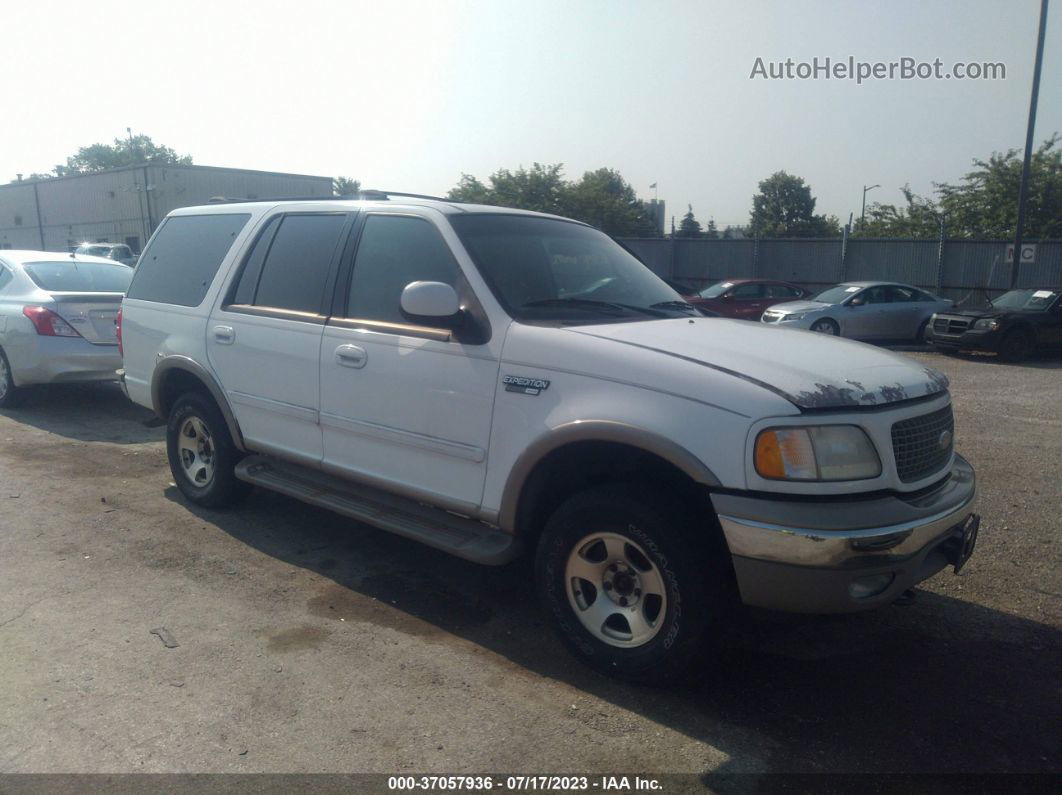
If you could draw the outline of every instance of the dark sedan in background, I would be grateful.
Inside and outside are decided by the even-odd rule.
[[[944,351],[979,350],[995,352],[1006,361],[1022,361],[1032,353],[1062,350],[1062,288],[1031,288],[1010,291],[978,308],[958,309],[934,314],[926,333],[926,339],[935,347]]]

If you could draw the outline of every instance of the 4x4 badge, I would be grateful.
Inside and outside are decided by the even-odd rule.
[[[506,387],[506,391],[531,395],[537,395],[549,387],[550,381],[541,379],[510,375],[505,375],[502,380]]]

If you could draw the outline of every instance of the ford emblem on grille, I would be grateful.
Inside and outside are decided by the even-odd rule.
[[[947,450],[951,447],[953,432],[949,430],[945,430],[939,435],[938,443],[941,450]]]

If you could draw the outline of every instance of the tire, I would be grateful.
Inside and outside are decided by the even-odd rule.
[[[535,563],[539,594],[558,634],[574,655],[588,665],[617,678],[649,684],[664,684],[680,680],[693,664],[705,667],[737,600],[729,554],[718,527],[656,494],[632,484],[614,484],[579,493],[561,505],[548,521],[538,545]]]
[[[242,455],[233,442],[227,426],[217,406],[209,397],[194,392],[182,395],[175,401],[167,423],[167,453],[174,482],[185,497],[194,504],[208,508],[221,508],[234,504],[249,491],[249,485],[236,479],[234,470]]]
[[[810,330],[816,332],[836,336],[840,335],[839,325],[834,320],[826,318],[816,321],[811,325]]]
[[[1001,360],[1012,363],[1018,363],[1023,361],[1029,356],[1032,346],[1031,340],[1026,332],[1021,330],[1015,330],[1008,333],[1000,343],[999,356]]]
[[[23,390],[15,385],[9,362],[4,351],[0,348],[0,409],[13,408],[19,405],[23,392]]]
[[[924,345],[929,344],[926,334],[929,324],[929,318],[928,320],[923,321],[915,335],[914,342],[917,344]]]

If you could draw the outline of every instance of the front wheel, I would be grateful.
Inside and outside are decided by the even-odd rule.
[[[596,488],[573,496],[554,513],[543,532],[536,556],[536,570],[540,595],[563,641],[578,658],[603,672],[624,679],[649,683],[666,683],[680,678],[694,663],[710,664],[703,651],[716,640],[732,605],[733,583],[729,557],[713,523],[677,507],[649,492],[628,485]]]
[[[836,322],[830,319],[817,320],[811,325],[810,330],[816,332],[834,336],[839,336],[839,327]]]
[[[1030,354],[1032,345],[1027,333],[1020,330],[1016,330],[1008,333],[1001,342],[999,350],[999,355],[1002,360],[1013,363],[1019,363],[1025,360]]]
[[[187,393],[176,400],[170,413],[167,428],[167,450],[170,467],[176,485],[188,500],[203,507],[218,508],[232,504],[245,494],[249,487],[235,477],[235,467],[241,456],[233,441],[221,413],[211,399],[199,393]]]

